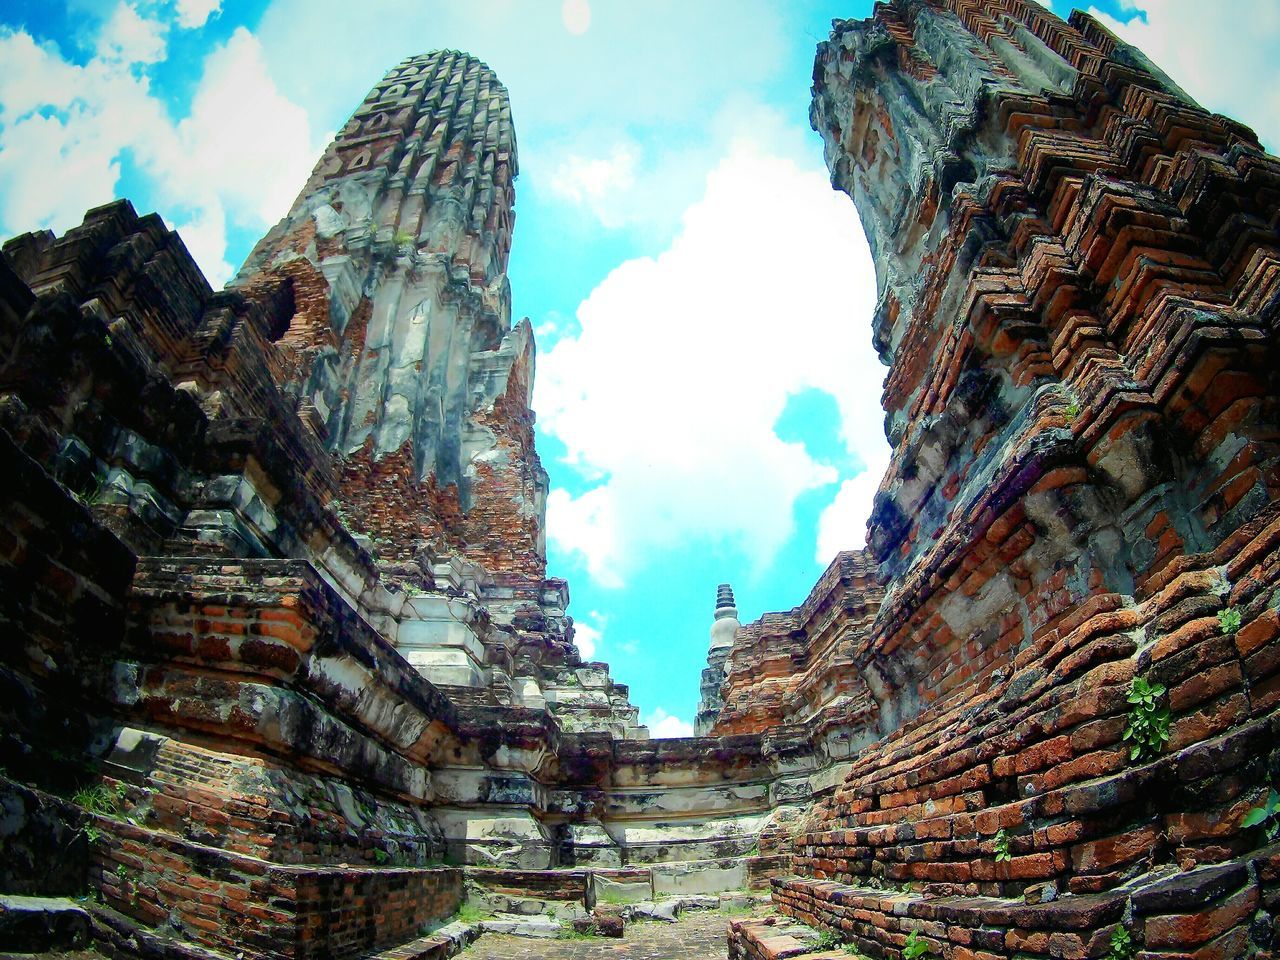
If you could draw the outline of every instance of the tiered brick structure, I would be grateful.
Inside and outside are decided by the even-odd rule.
[[[843,552],[830,564],[803,605],[786,613],[770,613],[737,631],[721,692],[722,703],[708,731],[714,737],[761,732],[793,724],[830,759],[842,759],[875,738],[877,701],[852,661],[875,617],[882,593],[874,561],[863,552]],[[849,731],[857,731],[857,740],[849,740]]]
[[[848,655],[877,703],[864,722],[885,738],[856,757],[846,780],[814,809],[795,839],[796,880],[775,881],[775,897],[788,913],[837,931],[874,956],[902,949],[913,931],[936,957],[1101,957],[1121,926],[1144,957],[1238,957],[1276,949],[1280,851],[1242,821],[1280,778],[1280,495],[1277,325],[1280,314],[1280,165],[1243,126],[1202,110],[1136,51],[1078,11],[1067,23],[1025,0],[894,0],[865,22],[839,22],[817,56],[812,122],[824,138],[834,184],[856,200],[877,261],[880,292],[873,337],[890,368],[883,397],[895,456],[877,496],[868,541],[886,587],[876,618]],[[1152,712],[1168,711],[1167,741],[1134,756],[1129,692],[1135,678],[1159,687]]]
[[[706,745],[646,742],[624,688],[573,647],[565,583],[544,578],[544,476],[532,444],[533,345],[527,321],[511,328],[505,275],[515,158],[505,91],[479,61],[448,51],[404,62],[378,85],[325,156],[288,217],[261,243],[230,290],[213,293],[174,232],[120,201],[94,211],[67,235],[28,234],[6,243],[0,269],[0,442],[10,483],[0,507],[0,800],[0,893],[100,893],[93,935],[113,951],[177,957],[205,948],[251,957],[357,957],[405,942],[458,905],[464,865],[479,884],[503,882],[475,869],[562,867],[636,877],[655,890],[679,889],[689,874],[741,886],[776,774],[758,739],[722,747],[708,766]],[[432,941],[414,948],[438,956],[449,944]]]

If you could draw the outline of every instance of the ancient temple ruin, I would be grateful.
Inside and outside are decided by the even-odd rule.
[[[876,260],[880,302],[867,330],[888,369],[883,399],[894,456],[876,497],[866,550],[840,553],[799,606],[740,625],[729,585],[719,590],[695,739],[649,740],[621,683],[574,648],[566,583],[545,576],[546,479],[533,442],[534,341],[528,320],[512,324],[506,266],[514,222],[515,136],[505,90],[483,62],[450,50],[403,61],[376,85],[325,153],[286,218],[262,240],[227,290],[213,292],[175,233],[121,201],[89,212],[78,228],[11,239],[0,262],[0,438],[10,491],[0,504],[0,840],[0,930],[30,922],[114,957],[445,957],[479,929],[452,918],[464,899],[484,912],[574,918],[624,902],[652,903],[745,888],[765,890],[788,919],[727,921],[730,957],[791,958],[844,944],[873,958],[1271,957],[1280,949],[1280,813],[1267,797],[1280,781],[1280,167],[1246,127],[1201,109],[1148,59],[1080,11],[1065,22],[1028,0],[892,0],[865,22],[837,21],[816,54],[812,111],[835,187],[854,197]]]

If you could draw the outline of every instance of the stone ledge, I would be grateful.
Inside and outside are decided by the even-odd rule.
[[[30,953],[61,948],[74,948],[86,945],[89,939],[89,917],[84,909],[70,900],[62,898],[0,895],[0,942],[5,950]]]
[[[446,960],[460,952],[481,936],[482,931],[480,925],[456,922],[440,928],[427,935],[373,955],[367,960]]]
[[[826,949],[821,946],[821,934],[809,927],[784,918],[769,917],[761,919],[754,918],[730,921],[727,934],[729,960],[791,960],[802,957],[806,960],[850,960],[850,955],[843,949]]]
[[[773,880],[774,903],[781,912],[799,922],[837,934],[853,948],[875,955],[902,948],[908,935],[916,932],[937,956],[1050,957],[1080,960],[1105,954],[1113,932],[1122,925],[1149,949],[1201,947],[1206,957],[1239,957],[1247,948],[1249,922],[1258,905],[1275,895],[1276,878],[1280,878],[1280,843],[1253,854],[1244,862],[1213,864],[1180,872],[1173,869],[1125,888],[1097,894],[1071,895],[1038,904],[988,897],[925,897],[852,887],[829,881],[792,877]],[[737,956],[755,958],[799,956],[775,951],[793,948],[780,941],[771,945],[775,952],[742,953]],[[777,940],[752,928],[740,936]]]

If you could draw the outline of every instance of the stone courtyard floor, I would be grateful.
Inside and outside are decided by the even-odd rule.
[[[718,910],[686,911],[677,923],[650,921],[628,923],[622,939],[589,938],[556,940],[524,938],[497,934],[486,934],[459,955],[459,960],[529,960],[534,957],[552,960],[712,960],[722,960],[727,954],[726,930],[731,916]]]

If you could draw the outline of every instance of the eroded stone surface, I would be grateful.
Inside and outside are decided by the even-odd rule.
[[[1245,127],[1205,112],[1086,14],[1064,22],[1032,3],[904,0],[880,5],[868,22],[838,22],[817,55],[812,123],[823,136],[834,185],[854,197],[870,237],[881,287],[874,339],[889,368],[883,397],[894,454],[869,523],[869,553],[886,588],[873,622],[851,645],[851,670],[865,679],[882,740],[856,753],[841,784],[814,807],[795,836],[793,864],[802,878],[774,880],[777,901],[789,914],[843,933],[868,952],[902,948],[913,930],[933,952],[998,956],[1101,956],[1118,921],[1152,951],[1229,957],[1268,948],[1273,914],[1254,924],[1253,905],[1274,902],[1273,882],[1261,879],[1155,922],[1133,909],[1147,887],[1198,865],[1248,861],[1263,838],[1240,822],[1276,776],[1275,657],[1259,653],[1274,641],[1278,546],[1275,341],[1280,253],[1275,214],[1280,168]],[[1136,676],[1168,688],[1169,743],[1151,757],[1129,755],[1126,690]]]

